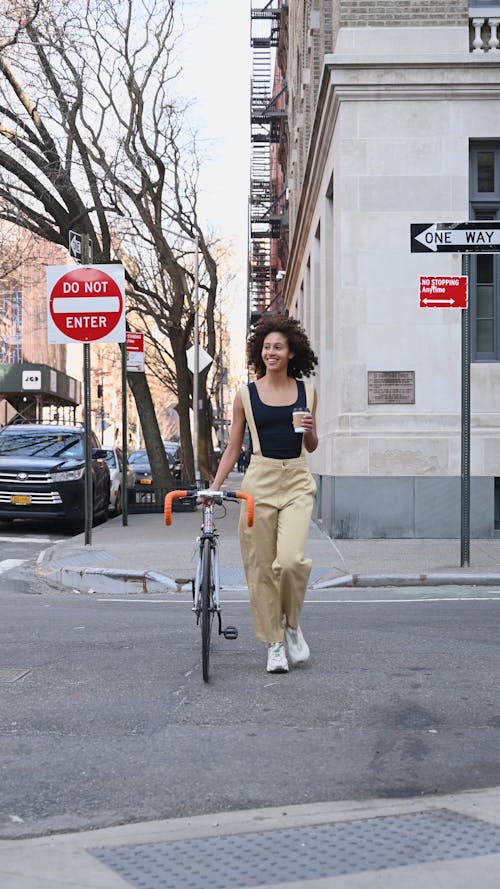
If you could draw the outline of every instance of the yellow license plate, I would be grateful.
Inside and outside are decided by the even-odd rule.
[[[140,479],[140,484],[151,485],[152,483],[152,479]]]
[[[28,495],[11,495],[11,503],[14,505],[29,505],[31,502],[31,497]]]

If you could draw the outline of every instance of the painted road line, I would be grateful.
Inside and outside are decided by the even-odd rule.
[[[27,561],[30,561],[27,559],[6,559],[1,561],[0,562],[0,574],[4,573],[14,568],[18,567]]]
[[[41,543],[45,544],[49,543],[54,544],[64,542],[66,538],[60,539],[55,539],[48,536],[46,537],[32,537],[25,535],[16,537],[0,536],[0,542],[4,543],[19,544],[33,543],[37,544]]]
[[[345,599],[337,600],[331,599],[313,600],[305,600],[304,607],[322,604],[330,605],[359,604],[397,604],[410,605],[414,603],[439,602],[500,602],[500,593],[495,596],[430,597],[399,599],[394,598],[380,599]],[[162,604],[166,605],[173,604],[192,604],[192,599],[166,598],[160,600],[148,598],[119,598],[112,596],[108,598],[99,598],[95,600],[104,603],[151,604]],[[248,605],[248,599],[230,599],[224,598],[221,604],[243,604]]]

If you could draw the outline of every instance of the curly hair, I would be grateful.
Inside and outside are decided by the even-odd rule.
[[[315,367],[318,363],[318,359],[311,347],[307,335],[299,321],[293,318],[276,315],[272,315],[261,319],[254,329],[249,335],[247,341],[247,356],[249,364],[254,368],[257,378],[264,376],[266,370],[261,354],[265,338],[271,333],[276,332],[286,337],[290,350],[295,356],[289,360],[287,375],[295,378],[304,376],[308,377],[315,372]]]

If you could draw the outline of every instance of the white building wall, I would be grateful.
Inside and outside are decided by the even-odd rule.
[[[326,58],[327,66],[322,85],[302,195],[294,231],[287,282],[291,310],[301,317],[319,353],[319,448],[309,461],[317,475],[331,477],[456,477],[460,475],[461,342],[461,310],[419,308],[419,275],[461,275],[462,261],[458,254],[410,254],[410,223],[463,221],[469,218],[469,141],[483,138],[500,139],[499,64],[494,57],[473,58],[469,52],[467,27],[412,29],[340,29],[335,52]],[[472,364],[471,393],[472,424],[471,473],[477,476],[500,476],[500,364]],[[368,405],[368,371],[415,371],[415,404]],[[327,196],[333,176],[333,199]]]

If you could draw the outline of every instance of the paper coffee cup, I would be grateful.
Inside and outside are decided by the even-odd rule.
[[[305,431],[302,423],[303,417],[310,412],[305,409],[300,409],[292,411],[292,420],[295,433],[302,433]]]

